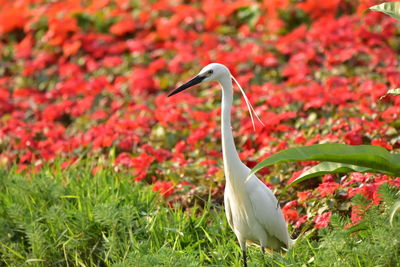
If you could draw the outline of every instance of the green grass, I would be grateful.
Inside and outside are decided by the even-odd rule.
[[[208,201],[205,207],[195,207],[184,211],[174,202],[174,208],[169,207],[158,194],[153,193],[148,186],[132,182],[131,178],[122,174],[116,174],[111,169],[99,171],[96,175],[92,175],[90,166],[80,165],[64,171],[46,168],[34,175],[24,175],[8,170],[0,170],[0,265],[15,266],[241,266],[241,254],[234,235],[227,224],[223,208]],[[370,208],[363,223],[356,229],[343,229],[348,219],[332,216],[332,226],[311,237],[301,239],[295,247],[285,255],[262,255],[257,247],[249,248],[249,266],[256,266],[329,266],[400,266],[400,215],[395,215],[391,228],[388,214],[396,198],[397,191],[385,185],[381,190],[387,204]],[[360,204],[363,200],[358,197],[354,201]]]

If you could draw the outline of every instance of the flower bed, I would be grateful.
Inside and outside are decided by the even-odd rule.
[[[376,12],[361,14],[364,9],[380,1],[326,1],[322,4],[313,0],[292,3],[288,1],[205,1],[188,3],[164,1],[94,1],[83,4],[79,1],[0,1],[0,164],[7,168],[16,163],[20,171],[33,172],[45,165],[61,159],[65,168],[84,158],[97,164],[94,172],[105,165],[114,165],[115,171],[130,172],[134,181],[149,183],[169,201],[178,200],[188,207],[211,192],[215,201],[221,201],[224,183],[220,141],[220,88],[202,86],[168,100],[166,93],[199,71],[200,67],[211,62],[224,62],[245,89],[265,125],[254,132],[243,101],[236,97],[232,121],[237,148],[243,161],[251,167],[268,155],[289,147],[319,143],[372,144],[382,146],[394,152],[400,148],[399,129],[400,98],[391,96],[378,100],[388,89],[399,87],[400,72],[397,68],[399,47],[399,25],[394,19]],[[308,220],[314,222],[317,228],[327,226],[332,211],[351,214],[354,223],[362,212],[349,204],[348,199],[359,192],[379,204],[377,188],[385,180],[400,187],[400,179],[383,175],[355,174],[348,176],[329,176],[299,185],[283,194],[281,190],[288,181],[310,165],[306,163],[276,166],[260,172],[259,177],[272,187],[286,205],[283,209],[289,222],[298,227]]]

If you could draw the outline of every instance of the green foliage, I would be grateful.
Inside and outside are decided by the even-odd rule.
[[[380,205],[374,205],[369,207],[362,220],[359,224],[351,227],[345,227],[350,223],[349,219],[342,218],[336,214],[332,215],[331,220],[332,228],[320,232],[321,236],[321,240],[317,247],[318,251],[313,262],[317,266],[325,266],[326,262],[331,262],[330,266],[397,266],[400,261],[400,216],[397,215],[394,219],[393,227],[389,223],[389,214],[395,200],[395,193],[399,189],[395,189],[387,184],[384,184],[380,187],[379,192],[385,202]],[[369,202],[360,195],[353,197],[353,204],[364,208],[368,207]]]
[[[400,2],[386,2],[378,5],[373,6],[369,8],[371,10],[381,12],[386,14],[398,20],[400,20]]]
[[[85,31],[89,31],[92,27],[93,28],[98,32],[105,33],[107,33],[111,25],[115,23],[116,19],[113,17],[109,18],[105,17],[105,14],[99,12],[93,15],[90,15],[86,13],[78,13],[74,14],[74,18],[75,17],[80,28]]]
[[[245,23],[249,25],[250,27],[254,28],[261,14],[261,12],[258,6],[254,5],[249,5],[251,6],[245,6],[238,9],[237,12],[238,21],[244,24]]]
[[[318,176],[321,176],[325,174],[340,173],[361,172],[361,173],[370,172],[374,172],[374,169],[373,169],[366,167],[362,167],[354,165],[332,162],[321,162],[315,166],[305,171],[298,177],[292,182],[294,183],[298,183],[307,179]]]
[[[225,220],[225,215],[221,206],[214,206],[209,198],[204,208],[196,207],[184,210],[178,207],[164,206],[162,201],[143,184],[131,182],[129,177],[117,174],[110,169],[98,171],[96,175],[92,175],[90,166],[81,165],[71,167],[64,171],[46,168],[29,178],[13,171],[0,170],[0,257],[2,265],[11,266],[35,263],[38,266],[162,266],[198,266],[211,265],[226,266],[239,266],[241,262],[241,253],[235,237]],[[400,213],[393,213],[391,227],[389,221],[389,215],[398,197],[398,190],[385,184],[378,190],[384,201],[382,205],[369,207],[369,202],[360,196],[353,197],[352,204],[368,208],[363,221],[358,225],[348,228],[343,228],[350,220],[334,214],[331,218],[331,226],[320,231],[319,237],[310,234],[300,237],[295,247],[286,254],[262,255],[257,247],[249,247],[249,266],[298,266],[303,263],[312,266],[370,266],[374,264],[393,266],[400,261]]]
[[[292,182],[292,185],[310,178],[318,176],[322,174],[334,172],[375,172],[384,173],[396,176],[400,174],[400,155],[390,153],[385,149],[379,146],[367,145],[354,146],[341,144],[319,144],[315,145],[290,148],[279,152],[271,156],[259,163],[253,168],[251,173],[255,173],[265,167],[278,163],[297,161],[324,161],[338,163],[340,164],[330,164],[326,163],[318,165]]]
[[[40,266],[60,265],[65,266],[94,266],[115,264],[119,266],[147,266],[199,266],[198,262],[222,264],[227,257],[240,259],[236,241],[225,220],[225,216],[220,207],[212,207],[210,202],[201,210],[197,207],[184,211],[180,208],[167,207],[157,194],[151,192],[149,188],[140,183],[133,183],[130,177],[117,174],[112,169],[99,171],[96,175],[92,175],[90,166],[72,166],[64,171],[45,168],[28,179],[21,174],[11,171],[0,170],[0,244],[0,259],[4,265],[21,265],[28,262],[34,262]],[[225,246],[229,246],[230,250],[225,250]]]
[[[307,13],[300,9],[294,8],[288,8],[290,9],[278,10],[278,11],[280,19],[285,23],[285,27],[284,27],[280,30],[280,34],[284,35],[292,31],[298,27],[303,24],[308,25],[312,24],[311,23],[311,19]]]

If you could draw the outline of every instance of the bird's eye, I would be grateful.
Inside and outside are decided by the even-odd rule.
[[[209,77],[213,74],[213,70],[211,69],[209,70],[205,72],[204,72],[203,76],[205,77]]]

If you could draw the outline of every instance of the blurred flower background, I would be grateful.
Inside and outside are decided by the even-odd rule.
[[[232,125],[240,157],[250,167],[268,156],[285,148],[320,143],[373,144],[395,152],[400,147],[399,130],[400,98],[391,95],[379,100],[389,88],[397,88],[400,83],[400,72],[397,67],[400,47],[398,22],[386,15],[370,11],[363,13],[367,8],[383,1],[363,0],[308,0],[172,1],[106,0],[90,1],[0,0],[0,165],[6,169],[17,163],[18,170],[27,174],[38,171],[45,165],[61,162],[63,168],[73,168],[75,163],[84,160],[96,163],[92,173],[110,166],[117,172],[130,173],[133,182],[150,184],[172,206],[190,207],[207,199],[210,192],[213,201],[221,204],[224,185],[220,139],[220,89],[215,85],[203,85],[169,99],[166,93],[195,74],[207,63],[218,62],[227,65],[246,92],[265,125],[253,130],[245,104],[237,93],[234,100]],[[332,212],[350,215],[353,223],[358,222],[363,211],[349,202],[349,198],[360,192],[378,205],[380,199],[376,189],[386,180],[400,188],[400,178],[378,175],[355,173],[346,176],[330,175],[298,185],[285,192],[281,189],[308,168],[313,162],[302,162],[295,164],[274,166],[259,172],[259,178],[272,188],[283,204],[283,211],[289,223],[297,229],[309,221],[319,228],[327,227]]]

